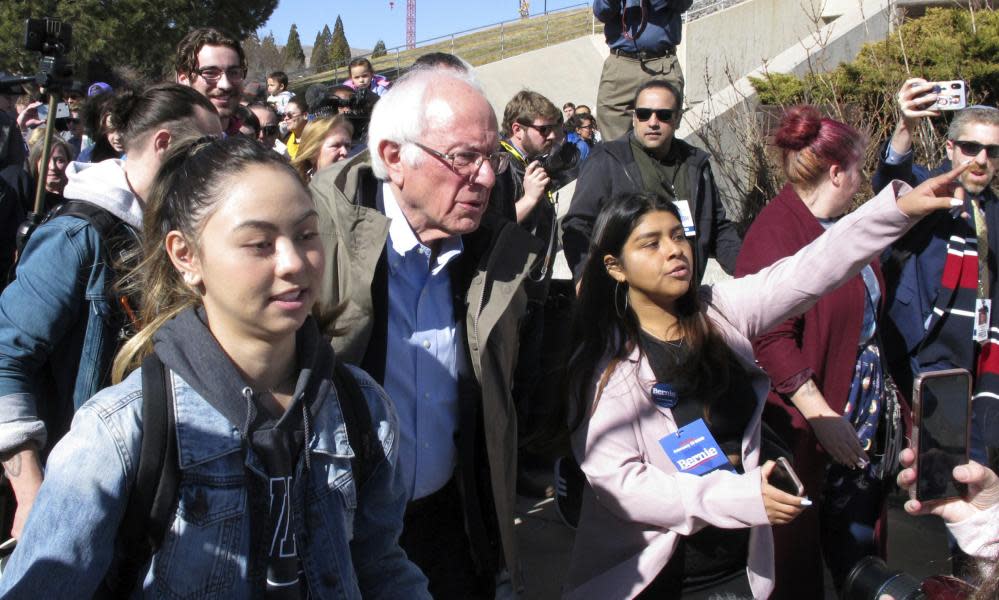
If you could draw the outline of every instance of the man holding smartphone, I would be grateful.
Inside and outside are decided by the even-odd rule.
[[[992,188],[999,165],[999,111],[995,107],[973,106],[958,111],[951,120],[945,144],[946,160],[933,171],[913,163],[913,136],[923,119],[941,116],[937,84],[918,78],[906,80],[896,97],[902,117],[882,153],[872,184],[877,192],[895,178],[916,185],[927,178],[951,168],[951,163],[973,163],[958,179],[965,193],[965,207],[952,211],[941,211],[928,217],[888,250],[883,263],[889,293],[887,300],[889,322],[885,335],[894,372],[901,389],[909,393],[914,375],[942,369],[965,368],[974,375],[974,411],[970,453],[975,461],[987,463],[986,447],[999,445],[999,291],[996,280],[995,257],[999,249],[999,199]]]

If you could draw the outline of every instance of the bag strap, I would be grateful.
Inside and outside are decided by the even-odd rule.
[[[367,402],[355,378],[345,363],[336,357],[334,367],[334,381],[347,432],[354,454],[351,465],[356,485],[359,491],[370,477],[374,469],[385,457],[383,448],[374,428]]]
[[[140,584],[144,569],[160,546],[170,523],[177,500],[180,476],[177,447],[174,407],[169,395],[169,372],[154,352],[146,357],[142,364],[142,424],[143,432],[137,472],[119,530],[115,561],[95,597],[110,598],[129,598]]]

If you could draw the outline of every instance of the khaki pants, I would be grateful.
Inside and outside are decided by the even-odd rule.
[[[597,98],[596,117],[603,141],[608,141],[620,138],[630,130],[632,121],[631,106],[635,92],[641,84],[652,79],[665,79],[683,91],[684,80],[680,65],[675,55],[649,60],[634,59],[611,54],[604,62]]]

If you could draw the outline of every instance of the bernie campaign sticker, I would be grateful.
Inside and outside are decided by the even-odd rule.
[[[651,390],[651,396],[654,403],[658,406],[667,409],[671,409],[677,406],[678,400],[678,395],[675,389],[669,383],[656,383]]]

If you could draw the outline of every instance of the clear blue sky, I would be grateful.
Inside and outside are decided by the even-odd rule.
[[[272,31],[278,45],[284,45],[292,23],[297,24],[303,46],[310,46],[326,23],[332,31],[338,14],[342,19],[349,44],[355,48],[371,49],[378,40],[382,39],[388,48],[404,45],[406,41],[406,0],[395,0],[394,9],[389,9],[389,0],[281,0],[270,19],[257,33],[262,37]],[[416,42],[464,30],[518,18],[520,0],[416,0]],[[547,0],[547,9],[551,10],[588,3],[584,0]],[[531,15],[544,12],[545,0],[531,0]]]

